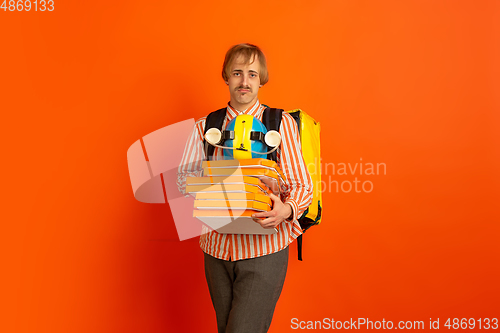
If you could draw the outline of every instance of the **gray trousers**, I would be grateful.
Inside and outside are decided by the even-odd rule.
[[[286,274],[288,262],[288,247],[278,252],[261,257],[234,261],[227,261],[215,258],[205,253],[205,273],[213,305],[216,313],[218,333],[263,333],[267,332],[271,323],[275,307],[282,290]]]

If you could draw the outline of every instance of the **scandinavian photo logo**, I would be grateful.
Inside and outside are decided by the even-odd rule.
[[[341,162],[336,163],[332,162],[324,162],[322,157],[319,162],[320,164],[321,180],[314,186],[321,186],[321,192],[349,193],[371,193],[374,189],[373,176],[385,176],[387,173],[387,167],[385,163],[380,163],[364,162],[361,156],[359,162],[354,163],[350,162],[347,163]],[[318,159],[308,164],[307,166],[311,176],[317,172]],[[345,176],[350,176],[350,179],[345,179]]]

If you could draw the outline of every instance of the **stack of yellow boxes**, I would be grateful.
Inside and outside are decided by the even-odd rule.
[[[193,216],[197,218],[210,227],[220,233],[243,234],[269,234],[276,233],[276,229],[264,229],[252,219],[251,215],[257,212],[268,211],[272,210],[272,201],[269,196],[270,192],[279,196],[284,187],[285,177],[276,162],[261,158],[254,159],[210,161],[203,162],[203,177],[187,177],[186,182],[186,192],[195,196]]]

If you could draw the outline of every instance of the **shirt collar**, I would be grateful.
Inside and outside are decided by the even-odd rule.
[[[227,107],[227,111],[231,116],[231,118],[241,114],[246,114],[251,115],[258,118],[259,113],[261,110],[261,105],[259,100],[257,99],[255,103],[250,107],[243,111],[239,111],[234,108],[230,105],[230,102],[228,102]]]

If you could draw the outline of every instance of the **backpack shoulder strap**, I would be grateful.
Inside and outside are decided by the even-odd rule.
[[[204,135],[210,128],[217,128],[222,131],[222,127],[226,114],[226,108],[223,108],[216,111],[211,112],[206,118],[204,131]],[[207,161],[212,158],[214,153],[215,147],[211,145],[203,138],[205,157]]]
[[[262,122],[268,131],[273,130],[278,131],[278,133],[280,128],[282,117],[283,109],[271,108],[267,107],[264,111],[262,117]],[[274,161],[277,161],[277,151],[275,151],[270,154],[267,155],[267,158]]]

